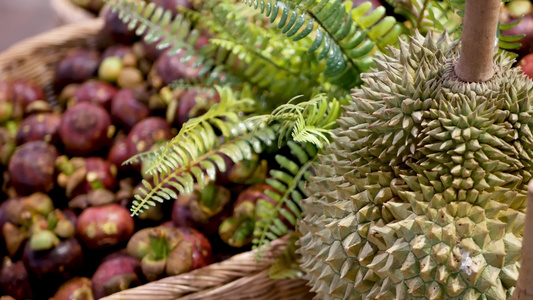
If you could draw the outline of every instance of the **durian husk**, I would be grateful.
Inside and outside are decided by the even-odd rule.
[[[522,255],[521,266],[520,272],[515,290],[512,296],[511,300],[533,300],[533,285],[530,284],[533,282],[533,208],[533,185],[533,181],[530,181],[528,186],[527,205],[530,209],[526,210],[526,217],[524,230],[523,243],[521,255]]]
[[[467,83],[456,77],[454,67],[459,56],[459,43],[446,35],[427,34],[426,38],[417,33],[407,42],[401,42],[399,49],[391,48],[389,56],[378,56],[375,60],[376,69],[362,77],[367,86],[353,92],[353,99],[339,120],[332,145],[319,156],[316,172],[309,185],[310,197],[302,201],[303,219],[299,224],[301,264],[311,287],[320,299],[508,299],[514,290],[520,267],[520,254],[525,214],[527,186],[533,171],[533,110],[531,106],[533,83],[516,68],[512,68],[513,61],[503,54],[494,56],[494,78],[482,83]]]

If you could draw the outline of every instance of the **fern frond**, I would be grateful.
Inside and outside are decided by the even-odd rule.
[[[293,103],[298,97],[294,98],[287,103],[279,106],[269,115],[251,117],[249,120],[258,124],[265,123],[269,124],[276,123],[280,124],[280,130],[278,142],[280,148],[284,141],[293,140],[297,142],[314,144],[317,148],[322,148],[324,143],[329,144],[331,136],[331,130],[337,126],[336,121],[342,112],[339,101],[334,98],[332,99],[323,94],[318,94],[309,100],[294,104]]]
[[[290,232],[301,217],[300,201],[307,196],[304,184],[311,174],[310,169],[317,156],[317,148],[313,145],[309,143],[299,144],[290,140],[287,144],[294,159],[279,154],[274,157],[276,161],[280,166],[280,170],[270,170],[271,178],[267,179],[266,183],[281,193],[281,195],[269,190],[264,191],[265,195],[276,202],[276,205],[270,202],[262,199],[258,201],[256,211],[256,221],[252,241],[254,249],[259,249],[266,245],[269,245],[271,241],[280,237]],[[258,252],[259,257],[261,252]],[[290,229],[288,225],[292,226]]]
[[[216,180],[216,170],[225,171],[225,162],[220,154],[226,154],[232,161],[237,162],[247,159],[251,159],[253,152],[261,153],[264,148],[272,144],[276,137],[274,129],[264,126],[257,131],[252,127],[252,123],[244,121],[237,126],[229,124],[221,125],[226,121],[220,121],[218,126],[232,128],[228,139],[222,143],[217,139],[212,138],[214,133],[212,127],[203,127],[206,123],[197,124],[197,136],[207,137],[199,142],[193,135],[189,140],[181,139],[179,148],[175,148],[176,152],[171,155],[167,155],[165,162],[169,162],[168,172],[154,173],[153,178],[154,183],[152,186],[147,180],[143,181],[144,188],[139,188],[139,193],[135,197],[131,211],[133,216],[137,215],[155,204],[154,200],[161,202],[166,199],[176,198],[178,194],[190,194],[196,181],[202,188],[208,180]]]
[[[311,0],[278,0],[274,1],[258,0],[243,0],[243,2],[256,9],[269,18],[271,24],[276,24],[282,33],[296,41],[313,36],[313,41],[308,49],[308,53],[319,52],[317,59],[326,61],[325,77],[335,78],[331,81],[346,87],[359,86],[358,75],[368,69],[372,62],[370,55],[377,50],[388,45],[395,44],[401,32],[401,28],[393,17],[382,18],[384,14],[384,9],[378,9],[366,16],[366,12],[370,9],[370,5],[365,3],[351,10],[351,2],[342,2],[338,0],[325,0],[321,1]]]
[[[283,252],[282,252],[277,261],[272,264],[269,270],[269,277],[272,279],[285,279],[300,278],[303,276],[302,271],[299,265],[299,260],[302,256],[296,252],[298,247],[296,243],[299,239],[301,235],[299,232],[292,232],[288,237],[287,242],[287,246]]]
[[[135,1],[125,0],[103,0],[110,5],[113,11],[119,10],[119,17],[123,22],[127,24],[130,30],[134,30],[137,35],[142,36],[147,44],[155,44],[157,49],[161,50],[169,48],[167,55],[174,55],[178,53],[182,53],[182,60],[186,61],[195,56],[195,61],[193,67],[199,67],[199,73],[200,81],[211,86],[218,85],[234,84],[239,81],[231,73],[225,65],[217,64],[214,58],[217,50],[216,47],[205,46],[199,49],[195,48],[197,42],[200,35],[201,27],[190,20],[183,14],[178,14],[173,19],[171,11],[158,7],[153,3],[148,4],[143,1],[139,1],[135,5]]]
[[[220,102],[215,104],[204,114],[198,117],[191,119],[183,125],[178,134],[172,139],[157,149],[141,153],[134,156],[127,160],[124,164],[129,164],[142,162],[146,165],[146,173],[153,175],[156,173],[169,173],[174,169],[186,163],[191,157],[195,157],[197,153],[213,147],[219,142],[213,127],[217,128],[222,134],[224,138],[229,139],[235,135],[237,130],[235,127],[241,123],[242,119],[237,115],[241,112],[250,112],[253,104],[253,100],[248,98],[237,100],[232,90],[228,87],[221,87],[217,86],[215,87],[220,97]]]

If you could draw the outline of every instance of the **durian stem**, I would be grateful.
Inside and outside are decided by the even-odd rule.
[[[465,15],[463,23],[463,31],[461,39],[461,50],[459,59],[455,67],[455,74],[462,80],[466,82],[483,82],[491,79],[494,74],[493,60],[494,54],[494,48],[501,4],[501,0],[466,0],[466,4]]]
[[[510,300],[533,300],[533,285],[531,284],[533,281],[533,180],[529,182],[528,189],[526,212],[521,254],[521,267],[515,290]]]

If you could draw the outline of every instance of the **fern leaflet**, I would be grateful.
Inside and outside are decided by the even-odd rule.
[[[281,195],[268,190],[264,191],[265,195],[274,200],[276,204],[270,202],[262,199],[257,203],[256,213],[257,219],[254,230],[252,243],[254,244],[254,248],[258,249],[276,239],[288,233],[292,228],[288,228],[288,224],[295,226],[297,221],[301,216],[300,200],[308,196],[303,185],[311,174],[309,170],[317,156],[317,148],[313,145],[309,143],[304,143],[303,146],[289,140],[288,144],[292,155],[297,159],[299,163],[297,163],[285,156],[279,154],[274,157],[283,170],[270,170],[271,178],[267,179],[267,183],[276,190],[282,193]]]

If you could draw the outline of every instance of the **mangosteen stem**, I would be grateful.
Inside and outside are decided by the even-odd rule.
[[[482,82],[490,80],[494,74],[494,68],[493,64],[495,43],[501,4],[501,0],[466,0],[465,16],[463,22],[463,30],[461,40],[461,50],[459,59],[455,66],[455,74],[462,80],[466,82]]]
[[[200,202],[201,206],[207,208],[211,211],[216,211],[219,207],[217,206],[220,206],[220,201],[215,201],[219,199],[219,195],[216,194],[216,187],[214,183],[210,183],[206,185],[205,185],[203,190],[201,192]]]
[[[533,286],[529,283],[533,282],[533,180],[530,181],[528,186],[527,205],[521,253],[521,266],[515,290],[510,300],[533,300]]]
[[[154,255],[154,260],[157,261],[162,260],[167,258],[170,251],[168,241],[165,234],[161,234],[157,236],[151,235],[149,235],[150,242]]]

